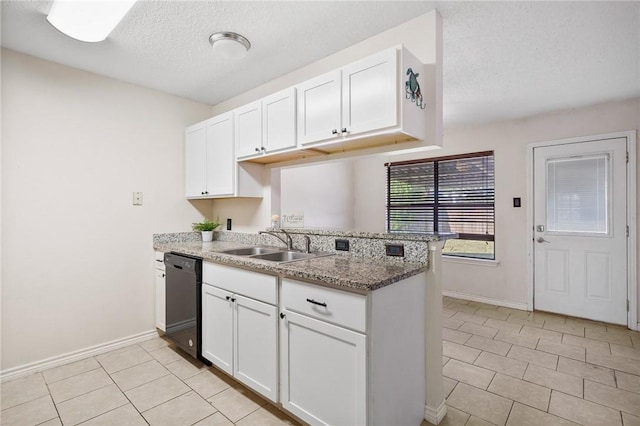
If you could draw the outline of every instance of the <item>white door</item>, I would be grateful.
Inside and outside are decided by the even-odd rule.
[[[230,112],[212,118],[207,121],[207,130],[206,134],[207,146],[207,195],[211,196],[228,195],[233,195],[234,191],[236,174],[236,160],[234,155],[233,120],[233,114]]]
[[[206,186],[207,159],[206,154],[206,130],[205,121],[191,126],[185,130],[185,193],[186,197],[200,197],[205,196]]]
[[[281,400],[283,407],[310,424],[317,425],[366,425],[366,336],[349,330],[288,311],[283,311],[284,316],[280,324]]]
[[[220,289],[203,283],[202,288],[202,356],[213,364],[229,374],[233,374],[233,301],[232,293]]]
[[[296,148],[296,107],[295,88],[289,88],[269,96],[262,99],[263,129],[263,144],[267,153],[283,149],[292,148]]]
[[[341,70],[336,70],[296,85],[297,97],[297,138],[299,144],[304,145],[341,137]]]
[[[259,100],[243,106],[234,111],[235,117],[235,127],[236,157],[239,158],[261,153],[262,143],[262,102]]]
[[[620,324],[627,324],[627,273],[626,168],[626,138],[618,138],[538,147],[533,149],[534,169],[534,309]]]
[[[392,48],[351,64],[342,69],[342,88],[343,92],[342,117],[342,127],[348,134],[356,134],[396,126],[398,121],[397,84],[397,50]]]
[[[237,295],[234,295],[235,300],[234,361],[234,377],[272,401],[277,402],[277,310],[275,306]]]

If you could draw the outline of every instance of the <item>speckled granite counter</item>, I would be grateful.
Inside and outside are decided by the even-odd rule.
[[[171,251],[201,258],[204,260],[283,276],[361,293],[378,289],[427,270],[428,264],[425,257],[425,262],[408,262],[386,261],[378,259],[370,259],[348,255],[336,254],[331,256],[280,264],[264,260],[223,254],[218,251],[250,246],[250,244],[233,241],[215,241],[211,242],[191,241],[166,241],[155,240],[154,249],[167,252]]]

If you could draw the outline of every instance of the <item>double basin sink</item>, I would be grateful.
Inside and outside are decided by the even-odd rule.
[[[293,250],[281,249],[270,247],[248,247],[244,248],[233,249],[220,251],[219,253],[224,254],[237,256],[248,257],[255,259],[265,260],[277,263],[283,263],[304,260],[333,255],[333,253],[327,252],[315,252],[307,253]]]

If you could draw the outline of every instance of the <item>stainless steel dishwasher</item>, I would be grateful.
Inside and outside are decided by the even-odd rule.
[[[164,260],[166,268],[166,336],[180,348],[195,358],[202,360],[201,353],[201,297],[202,275],[202,260],[174,253],[165,253]]]

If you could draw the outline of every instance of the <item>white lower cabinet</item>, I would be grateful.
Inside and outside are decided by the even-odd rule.
[[[360,294],[266,274],[203,261],[202,310],[202,356],[244,384],[311,425],[418,425],[425,418],[425,273],[419,274],[379,289]]]
[[[226,291],[207,284],[203,284],[202,289],[202,356],[216,366],[229,374],[233,375],[233,310],[232,293]]]
[[[155,324],[156,328],[164,332],[166,331],[166,291],[165,284],[166,280],[165,276],[166,272],[164,262],[164,252],[155,251],[155,295],[156,293],[155,302]]]
[[[419,425],[424,418],[425,400],[425,329],[424,316],[425,274],[420,274],[363,295],[283,278],[280,287],[280,400],[284,408],[311,425]]]
[[[234,318],[235,323],[234,332],[234,362],[233,375],[240,381],[273,401],[277,401],[277,307],[248,298],[236,295]]]
[[[284,310],[284,317],[280,323],[281,400],[283,407],[301,419],[311,424],[334,425],[366,425],[366,336],[362,334],[299,314]]]
[[[272,287],[276,291],[276,277],[205,262],[203,268],[202,303],[202,356],[216,366],[275,403],[278,397],[277,346],[277,306],[256,299],[265,297],[264,287]],[[238,290],[243,290],[246,294],[239,294]],[[224,289],[210,283],[220,284]]]

